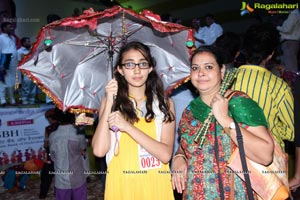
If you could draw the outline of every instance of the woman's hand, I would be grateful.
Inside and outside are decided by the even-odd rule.
[[[173,190],[177,189],[178,194],[179,193],[182,193],[185,188],[187,176],[187,165],[186,160],[182,157],[175,157],[173,158],[172,171],[172,182]]]
[[[211,104],[212,112],[214,116],[219,123],[219,124],[224,125],[224,124],[227,125],[228,121],[233,121],[232,120],[232,119],[230,120],[230,118],[228,114],[228,99],[225,99],[227,98],[221,96],[220,94],[216,94],[212,99]]]

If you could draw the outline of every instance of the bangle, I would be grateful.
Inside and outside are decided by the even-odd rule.
[[[184,154],[176,154],[173,158],[174,161],[176,157],[182,157],[186,162],[188,160]]]
[[[239,123],[240,126],[245,129],[248,129],[250,127],[248,125],[243,123]]]

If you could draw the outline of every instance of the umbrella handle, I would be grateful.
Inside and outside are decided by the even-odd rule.
[[[119,153],[119,144],[117,132],[119,131],[119,128],[117,126],[113,125],[111,128],[111,129],[115,134],[115,139],[116,137],[114,148],[114,154],[116,157]],[[116,96],[114,95],[113,97],[114,101],[113,105],[111,109],[112,112],[115,111],[115,102]]]
[[[113,132],[118,132],[119,130],[119,128],[118,127],[113,125],[111,128],[111,130],[115,131]]]
[[[114,100],[113,105],[111,109],[111,112],[114,112],[115,110],[115,103],[116,95],[113,96],[113,102]],[[120,129],[116,126],[114,124],[111,128],[111,130],[115,131],[113,132],[118,132],[119,130]]]
[[[117,131],[118,133],[119,129],[117,126],[113,126],[110,128],[114,131],[115,137],[114,151],[114,155],[117,156],[119,155],[119,149],[120,149],[119,145],[119,141]]]

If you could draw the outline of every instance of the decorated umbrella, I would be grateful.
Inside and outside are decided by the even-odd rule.
[[[162,79],[166,91],[170,91],[178,82],[186,79],[189,74],[189,59],[191,51],[191,46],[193,41],[192,30],[181,25],[160,21],[160,17],[150,11],[146,10],[139,14],[129,9],[116,6],[100,12],[95,12],[91,9],[85,11],[84,14],[78,17],[72,17],[53,22],[43,27],[38,34],[37,41],[33,46],[32,52],[23,59],[18,68],[23,73],[36,83],[53,101],[63,111],[70,110],[76,113],[93,113],[98,111],[102,97],[105,95],[105,85],[112,77],[112,72],[115,58],[121,46],[127,42],[137,40],[149,46],[157,62],[157,71]]]

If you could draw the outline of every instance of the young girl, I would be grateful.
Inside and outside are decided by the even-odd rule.
[[[171,157],[173,148],[175,128],[174,109],[173,102],[164,95],[163,84],[158,75],[155,69],[155,60],[151,55],[149,47],[139,42],[130,42],[121,47],[114,70],[114,74],[115,78],[108,83],[106,87],[106,95],[101,103],[99,114],[99,122],[92,141],[93,151],[95,155],[101,157],[106,156],[108,166],[105,190],[105,199],[167,199],[165,200],[174,199],[168,163]],[[118,131],[114,133],[112,130],[117,127]]]

